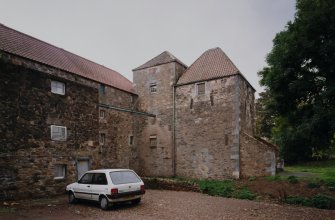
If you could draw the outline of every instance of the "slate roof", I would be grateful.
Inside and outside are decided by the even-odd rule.
[[[134,71],[144,69],[149,67],[153,67],[159,65],[168,63],[172,62],[176,62],[180,64],[185,67],[187,67],[186,65],[174,56],[169,52],[168,51],[164,51],[164,52],[155,57],[142,65],[132,70]]]
[[[0,23],[0,50],[44,64],[72,73],[79,75],[88,79],[93,80],[134,94],[133,83],[119,73],[113,70],[98,64],[79,56],[65,50],[52,45],[20,32],[5,26]]]
[[[206,51],[186,70],[179,79],[177,85],[187,84],[200,81],[204,81],[212,79],[224,77],[233,75],[240,74],[240,72],[234,64],[228,57],[221,49],[217,47],[217,48],[210,49]]]

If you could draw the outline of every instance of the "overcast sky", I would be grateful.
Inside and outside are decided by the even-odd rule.
[[[191,65],[205,50],[219,46],[226,53],[258,92],[262,90],[259,86],[257,72],[265,66],[265,57],[272,47],[272,41],[276,33],[284,29],[287,22],[293,19],[295,10],[295,0],[289,0],[134,0],[59,0],[55,1],[43,0],[0,0],[0,23],[57,46],[115,70],[122,74],[132,81],[132,70],[157,55],[166,50],[170,52],[186,64]]]

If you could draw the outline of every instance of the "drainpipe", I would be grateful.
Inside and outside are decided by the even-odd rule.
[[[173,176],[176,176],[176,151],[175,134],[175,89],[176,89],[175,85],[177,80],[176,77],[176,65],[174,62],[174,81],[172,86],[173,92],[172,90],[173,106],[172,123],[172,162]]]

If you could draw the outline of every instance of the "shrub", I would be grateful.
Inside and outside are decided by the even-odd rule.
[[[325,183],[326,186],[329,191],[335,191],[335,180],[326,180]]]
[[[256,195],[249,191],[250,190],[246,187],[240,190],[236,190],[233,195],[234,198],[241,199],[254,200],[256,197]]]
[[[289,176],[288,178],[288,182],[292,184],[295,184],[299,182],[298,178],[295,176]]]
[[[334,205],[335,199],[329,196],[321,194],[319,194],[317,195],[312,197],[311,199],[313,206],[318,208],[325,209],[329,209]]]
[[[320,183],[316,181],[310,181],[312,182],[308,182],[307,185],[308,188],[320,188]]]
[[[202,180],[198,182],[200,188],[202,192],[211,195],[216,195],[225,197],[229,198],[231,197],[234,190],[233,186],[233,182],[230,180],[219,181],[217,180]]]

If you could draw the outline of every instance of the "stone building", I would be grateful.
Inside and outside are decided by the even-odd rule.
[[[189,67],[168,52],[162,53],[134,70],[134,84],[117,72],[76,55],[0,24],[0,196],[15,197],[36,197],[64,192],[65,186],[79,178],[87,169],[112,168],[132,168],[144,176],[182,176],[194,178],[213,178],[220,179],[274,174],[277,155],[275,147],[254,137],[254,90],[221,49],[217,48],[207,51]]]

